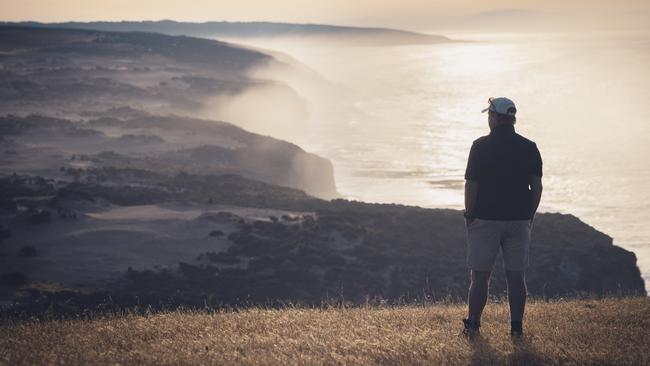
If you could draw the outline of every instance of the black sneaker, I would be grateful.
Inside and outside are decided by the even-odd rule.
[[[522,337],[523,335],[523,327],[522,322],[512,321],[511,324],[511,333],[510,333],[512,337]]]
[[[461,333],[464,336],[469,339],[471,339],[479,335],[480,333],[480,321],[474,321],[467,319],[463,319],[464,328],[463,329]]]

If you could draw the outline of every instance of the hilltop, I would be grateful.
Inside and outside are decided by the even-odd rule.
[[[526,316],[526,335],[522,340],[514,342],[509,337],[508,303],[489,304],[484,315],[481,338],[471,342],[457,336],[466,310],[463,304],[440,303],[391,307],[379,306],[364,306],[356,308],[287,308],[275,311],[259,308],[213,312],[171,312],[141,315],[133,314],[71,320],[56,320],[41,322],[11,322],[0,325],[0,364],[13,365],[44,364],[154,364],[273,365],[468,365],[583,365],[588,364],[611,365],[647,365],[650,361],[650,301],[646,298],[611,298],[582,300],[536,301],[529,303]]]

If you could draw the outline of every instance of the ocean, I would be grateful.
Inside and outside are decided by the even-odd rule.
[[[454,34],[448,36],[472,42],[409,46],[373,47],[338,47],[300,42],[263,41],[251,44],[267,49],[281,51],[308,67],[329,82],[329,92],[316,92],[299,83],[287,81],[309,104],[309,120],[303,128],[306,132],[292,140],[306,150],[330,159],[334,165],[337,188],[346,198],[364,201],[462,209],[463,205],[463,176],[469,149],[473,140],[488,133],[487,116],[481,112],[490,96],[506,96],[514,100],[518,108],[516,131],[537,143],[543,157],[544,189],[540,211],[570,213],[613,238],[615,244],[635,253],[648,289],[650,282],[650,32],[636,31],[609,32]]]

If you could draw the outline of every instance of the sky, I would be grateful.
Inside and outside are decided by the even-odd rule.
[[[497,0],[485,1],[455,0],[451,1],[417,0],[241,0],[234,1],[200,0],[70,0],[63,1],[44,0],[0,0],[0,21],[19,21],[32,20],[44,22],[114,20],[153,20],[170,19],[182,21],[249,21],[258,20],[288,22],[319,23],[372,26],[386,26],[420,30],[455,26],[481,26],[488,24],[523,26],[537,25],[541,27],[574,25],[595,28],[619,27],[628,28],[648,28],[650,24],[650,0],[621,0],[617,1],[589,0]]]

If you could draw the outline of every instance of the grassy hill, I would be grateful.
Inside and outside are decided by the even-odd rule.
[[[644,297],[543,301],[533,301],[529,304],[526,319],[526,337],[515,343],[509,337],[508,303],[488,304],[484,318],[481,339],[469,342],[457,336],[466,307],[462,304],[440,303],[392,307],[370,306],[351,308],[287,308],[280,310],[253,308],[239,311],[205,312],[175,312],[141,315],[131,314],[72,320],[54,320],[42,322],[8,322],[0,325],[0,364],[12,365],[31,364],[142,364],[299,365],[364,365],[385,364],[396,365],[515,364],[558,364],[641,365],[650,363],[650,299]]]

